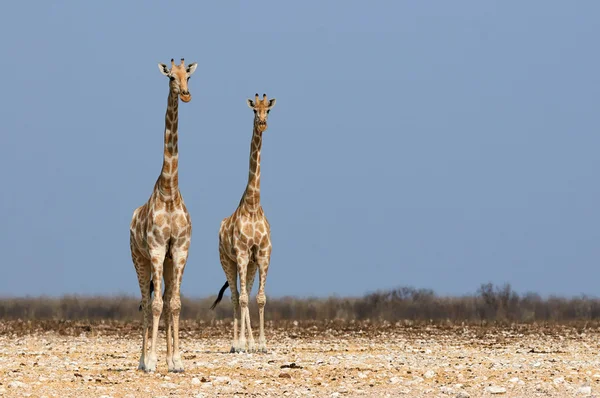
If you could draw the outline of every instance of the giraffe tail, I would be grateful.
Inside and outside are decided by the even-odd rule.
[[[222,299],[223,295],[225,291],[229,286],[229,282],[227,280],[220,290],[218,294],[218,296],[214,303],[211,305],[210,309],[213,310],[216,306]]]
[[[150,280],[150,287],[149,292],[150,290],[150,295],[151,297],[154,290],[154,285],[152,280]],[[138,310],[141,311],[142,311],[142,303],[140,303]]]

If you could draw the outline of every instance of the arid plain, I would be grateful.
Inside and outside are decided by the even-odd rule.
[[[534,325],[478,326],[413,324],[409,322],[372,324],[368,322],[269,322],[268,329],[268,354],[229,354],[231,327],[229,321],[199,322],[183,320],[181,334],[185,374],[166,373],[164,333],[161,328],[158,373],[147,374],[137,370],[140,347],[140,326],[138,322],[3,321],[0,327],[0,397],[205,397],[222,396],[259,397],[263,396],[344,397],[366,396],[371,397],[483,397],[494,396],[517,397],[551,397],[596,396],[600,390],[599,328],[585,323],[570,326]]]

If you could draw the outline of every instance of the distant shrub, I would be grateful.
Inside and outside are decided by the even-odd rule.
[[[437,296],[432,290],[407,287],[373,292],[360,297],[298,298],[291,297],[269,298],[265,311],[265,319],[275,321],[297,320],[332,321],[384,321],[391,322],[408,321],[421,322],[512,323],[594,321],[600,320],[600,300],[584,296],[566,298],[551,296],[545,299],[535,293],[517,294],[508,283],[499,287],[489,283],[480,285],[475,294],[459,296]],[[0,319],[13,320],[59,320],[72,321],[85,320],[92,321],[109,320],[122,321],[139,320],[141,316],[138,310],[139,298],[128,296],[107,297],[69,296],[57,298],[40,297],[12,298],[0,299]],[[214,297],[193,299],[182,296],[182,319],[207,322],[232,318],[232,306],[229,300],[224,300],[214,311],[209,309]],[[252,317],[257,318],[256,301],[251,300],[250,305]]]

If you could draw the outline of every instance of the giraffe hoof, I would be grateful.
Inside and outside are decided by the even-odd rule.
[[[147,373],[151,373],[156,371],[156,360],[149,359],[145,370]]]
[[[184,371],[183,363],[182,363],[181,359],[175,359],[174,357],[172,366],[169,367],[168,371],[174,373],[183,373]]]
[[[172,368],[168,370],[168,372],[173,373],[184,373],[184,369],[182,368]]]
[[[139,370],[145,371],[146,369],[145,361],[143,357],[141,357],[139,362],[138,369]]]
[[[229,353],[235,353],[236,351],[235,347],[233,345],[230,349]]]

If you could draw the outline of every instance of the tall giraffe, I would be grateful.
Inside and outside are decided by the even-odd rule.
[[[165,64],[158,64],[161,73],[170,78],[168,104],[165,119],[163,163],[161,173],[146,204],[134,210],[130,228],[130,239],[131,253],[142,295],[143,325],[142,338],[142,350],[138,369],[152,372],[156,370],[157,360],[156,350],[158,330],[161,313],[164,309],[167,328],[167,363],[169,371],[182,372],[184,368],[179,350],[179,317],[181,308],[180,289],[183,272],[187,261],[191,238],[192,226],[191,219],[179,190],[178,177],[178,101],[188,102],[192,99],[188,89],[188,80],[197,68],[197,62],[186,66],[182,57],[180,66],[175,64],[172,58],[170,71]],[[152,313],[152,336],[150,352],[147,351],[149,319]],[[165,283],[164,297],[160,295],[163,276]],[[156,291],[151,302],[151,286]]]
[[[231,287],[231,295],[234,311],[234,335],[231,352],[237,352],[246,350],[246,341],[245,332],[247,326],[248,338],[248,351],[255,351],[255,346],[250,321],[248,302],[257,269],[259,273],[259,290],[256,298],[259,310],[259,351],[266,352],[266,341],[264,333],[264,308],[266,303],[265,286],[272,248],[270,236],[270,227],[260,203],[260,166],[262,139],[262,134],[267,128],[268,114],[275,104],[275,98],[268,100],[265,93],[262,100],[255,93],[255,100],[248,99],[247,103],[254,113],[253,132],[251,146],[248,183],[245,191],[235,212],[221,222],[219,234],[219,247],[220,261],[227,279],[220,292],[218,297],[211,308],[215,307],[222,298],[224,292],[227,287]],[[237,281],[238,273],[240,280],[240,295],[237,289]],[[240,319],[240,336],[238,340],[238,319]]]

